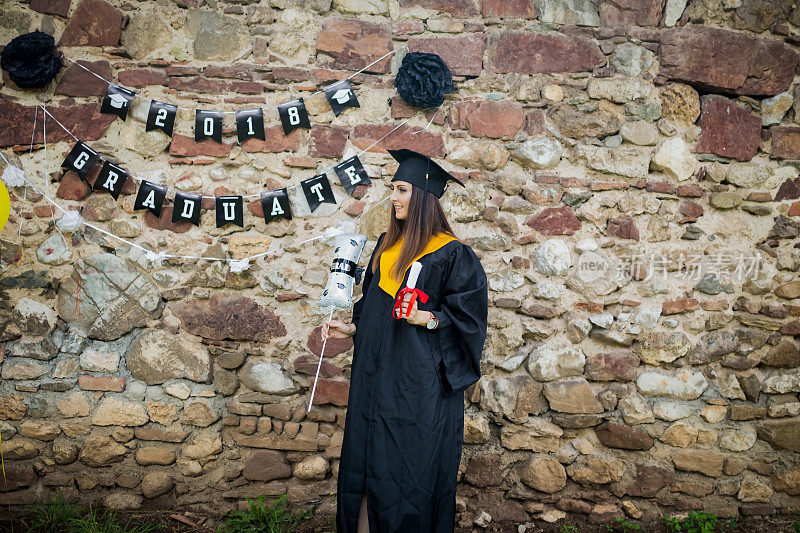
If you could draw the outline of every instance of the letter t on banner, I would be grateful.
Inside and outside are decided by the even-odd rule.
[[[311,212],[315,211],[317,207],[323,203],[331,203],[335,205],[336,201],[329,182],[325,174],[320,174],[301,182],[301,186],[309,206]]]
[[[334,167],[335,172],[339,178],[348,195],[352,195],[356,186],[361,185],[370,185],[371,181],[366,172],[358,156],[354,156]]]

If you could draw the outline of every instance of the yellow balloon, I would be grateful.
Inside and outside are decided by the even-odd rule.
[[[2,181],[0,181],[0,232],[3,229],[9,217],[10,211],[10,197],[7,189]]]

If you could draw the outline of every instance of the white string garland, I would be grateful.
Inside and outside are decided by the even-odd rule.
[[[63,213],[62,217],[53,224],[68,247],[67,240],[60,231],[74,232],[84,225],[102,234],[140,250],[145,253],[145,257],[154,267],[160,267],[167,258],[218,261],[227,262],[232,272],[242,272],[249,269],[251,261],[278,252],[284,248],[283,243],[275,248],[241,259],[208,257],[178,254],[169,254],[163,251],[157,253],[127,239],[118,236],[83,219],[78,211],[67,210],[42,191],[26,177],[23,170],[10,164],[1,151],[0,156],[7,166],[2,175],[3,181],[12,187],[26,185],[24,203],[27,195],[27,186],[29,186],[51,204],[51,214],[55,217],[54,207]],[[39,107],[43,112],[43,133],[45,168],[47,168],[47,142],[46,121],[49,116],[69,135],[78,142],[82,141],[76,136],[42,105],[37,105],[31,137],[30,155],[32,152]],[[361,156],[411,120],[416,114],[402,122],[364,149],[354,155]],[[395,50],[391,51],[344,79],[349,80],[389,56],[407,48],[406,44]],[[110,85],[114,84],[66,55],[64,58]],[[320,239],[330,239],[332,232],[328,232],[291,245],[296,247]],[[388,194],[381,200],[364,210],[355,220],[384,203],[389,198]],[[433,115],[424,128],[410,133],[417,134],[428,129],[442,106],[440,106]],[[245,198],[259,198],[260,194],[241,195]],[[132,178],[139,182],[147,181],[130,173]],[[135,93],[135,96],[149,102],[153,100]],[[307,97],[312,97],[324,91],[318,90]],[[202,195],[204,199],[214,199],[215,196]],[[194,109],[177,106],[181,110],[191,111]],[[286,187],[287,190],[299,187],[299,184]],[[321,174],[327,174],[334,167],[330,167]],[[235,114],[235,111],[222,111],[226,114]],[[351,221],[342,221],[340,225]],[[20,233],[22,224],[20,220]]]
[[[276,247],[239,260],[228,258],[209,257],[177,254],[169,254],[163,251],[157,253],[134,242],[116,235],[81,218],[82,224],[100,233],[139,250],[145,254],[145,258],[156,267],[160,267],[165,259],[169,258],[195,260],[220,261],[230,263],[238,260],[243,269],[244,261],[251,262],[255,260],[278,252],[284,249],[284,245],[280,244]],[[28,178],[23,176],[24,182],[54,207],[65,215],[68,211],[43,192],[32,182]],[[379,201],[372,205],[354,219],[357,220],[371,210],[384,203],[391,196],[387,195]],[[289,245],[295,247],[324,238],[324,233]],[[0,156],[6,164],[10,165],[8,160],[1,151]]]
[[[335,84],[345,80],[349,80],[357,75],[362,73],[380,61],[402,50],[407,48],[407,45],[402,45],[397,49],[389,52],[347,77],[337,81]],[[104,78],[90,69],[74,60],[62,54],[64,58],[83,69],[110,85],[118,85]],[[134,96],[148,102],[152,102],[152,99],[141,96],[137,93],[134,93]],[[324,92],[323,90],[319,90],[303,98],[310,98]],[[196,109],[177,106],[177,109],[188,111],[196,111]],[[237,111],[222,111],[223,114],[235,114]]]
[[[354,155],[359,157],[411,120],[415,115],[408,118],[396,126],[383,136],[374,142],[365,149],[358,152]],[[48,111],[42,106],[44,113],[51,118],[68,134],[74,138],[77,142],[81,142],[79,138],[77,137]],[[252,198],[260,198],[260,194],[251,194],[247,195],[242,195],[243,199]],[[137,176],[130,174],[131,177],[138,182],[147,181]],[[295,188],[300,187],[300,184],[285,187],[287,191]],[[215,196],[202,195],[202,199],[215,199]],[[318,174],[326,174],[334,168],[333,166]]]

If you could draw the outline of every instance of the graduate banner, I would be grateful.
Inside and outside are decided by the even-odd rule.
[[[133,179],[140,184],[134,202],[134,210],[146,210],[160,218],[164,205],[172,205],[172,223],[187,221],[197,226],[201,224],[202,205],[203,199],[213,199],[217,228],[232,224],[244,227],[244,199],[260,199],[265,224],[280,218],[291,220],[294,214],[287,190],[299,187],[307,204],[311,213],[324,203],[337,204],[328,176],[330,170],[338,177],[347,195],[352,195],[358,185],[370,185],[371,181],[361,161],[359,156],[405,125],[412,117],[408,117],[364,150],[329,169],[290,187],[253,194],[221,196],[209,196],[177,190],[171,196],[167,186],[145,180],[134,175],[121,166],[105,160],[94,150],[84,142],[77,140],[61,165],[67,171],[75,171],[85,182],[95,168],[100,167],[94,182],[90,184],[92,192],[100,193],[107,192],[117,201],[127,180]],[[240,124],[244,130],[243,135],[250,135],[250,126],[256,135],[263,118],[258,109],[250,109],[239,115]],[[208,129],[208,134],[213,135],[219,122],[219,116],[213,112],[198,110],[196,120]],[[155,101],[151,107],[165,119],[154,127],[167,127],[170,110]],[[52,119],[68,134],[77,139],[73,133],[62,124],[42,105],[41,109],[44,115],[43,129],[48,117]]]
[[[92,192],[107,192],[117,201],[125,184],[131,178],[140,182],[134,203],[134,210],[146,210],[160,218],[163,207],[168,200],[169,187],[135,177],[122,167],[105,160],[95,151],[79,140],[70,151],[61,166],[66,170],[72,170],[85,180],[95,167],[100,166],[100,170],[92,186]],[[213,197],[216,223],[218,229],[230,223],[244,228],[244,198],[260,198],[265,224],[279,218],[292,220],[292,212],[287,187],[254,195],[234,195]],[[196,226],[200,226],[203,194],[180,191],[174,191],[172,223],[187,221]],[[337,203],[326,171],[303,181],[299,185],[312,213],[323,203]],[[333,168],[350,196],[357,185],[371,183],[358,157],[354,156]],[[257,113],[247,113],[243,117],[246,124],[248,118],[256,117]],[[215,120],[215,116],[202,115],[198,120]]]

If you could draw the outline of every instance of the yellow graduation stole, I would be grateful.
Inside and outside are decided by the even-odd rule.
[[[402,236],[394,245],[383,252],[380,258],[380,276],[379,287],[394,298],[397,294],[401,286],[402,281],[396,281],[390,273],[399,255],[403,240]],[[437,250],[449,242],[457,239],[449,235],[440,233],[431,237],[424,250],[415,257],[412,262],[417,260],[423,256]],[[404,277],[409,267],[402,273]]]

